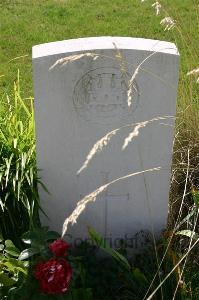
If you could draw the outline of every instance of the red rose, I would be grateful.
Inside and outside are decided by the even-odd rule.
[[[61,257],[63,257],[67,255],[67,252],[66,252],[70,246],[70,245],[61,239],[58,239],[51,244],[49,246],[50,251],[56,256]]]
[[[35,272],[35,278],[38,279],[40,286],[41,291],[46,294],[61,294],[65,293],[68,289],[69,285],[72,275],[72,271],[71,267],[68,262],[64,259],[57,259],[53,258],[45,262],[41,262],[36,265]]]

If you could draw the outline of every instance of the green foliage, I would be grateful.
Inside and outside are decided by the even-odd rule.
[[[26,244],[30,245],[30,248],[28,248],[22,251],[19,256],[19,260],[24,260],[28,259],[34,255],[39,254],[40,254],[41,257],[45,257],[47,253],[46,250],[49,241],[56,240],[54,239],[60,238],[60,236],[57,232],[53,231],[48,231],[48,227],[42,227],[40,228],[34,228],[26,233],[25,232],[22,236],[22,241]]]
[[[182,225],[187,224],[188,227],[190,227],[191,222],[197,222],[197,218],[199,206],[199,195],[198,191],[192,191],[192,195],[195,206],[193,207],[192,207],[191,211],[179,224],[177,228],[177,229],[182,226]],[[194,241],[199,240],[199,234],[194,231],[190,229],[184,229],[179,231],[178,232],[177,230],[176,235],[178,235],[190,238],[191,239]]]
[[[192,268],[192,270],[188,270],[187,275],[189,276],[186,276],[187,282],[191,283],[190,284],[190,287],[192,291],[192,299],[194,300],[198,300],[199,298],[199,271],[198,267],[194,267],[196,268]]]
[[[120,265],[114,260],[110,256],[106,257],[100,256],[96,247],[91,245],[84,241],[82,244],[75,248],[72,252],[71,263],[73,270],[73,284],[75,288],[82,288],[86,289],[90,288],[92,290],[93,296],[91,299],[95,300],[99,300],[120,299],[119,296],[121,293],[122,286],[124,282],[123,272]]]
[[[6,241],[1,240],[0,249],[0,295],[1,299],[12,299],[11,294],[15,291],[19,289],[24,283],[26,280],[28,276],[28,272],[29,264],[27,261],[19,261],[18,257],[20,253],[19,249],[15,247],[11,240],[4,240]]]
[[[187,64],[197,67],[194,55],[198,53],[197,39],[198,35],[197,27],[198,23],[197,6],[197,0],[164,0],[163,3],[171,17],[177,20],[184,33],[183,39],[189,46],[185,47],[183,42],[179,33],[167,32],[160,26],[161,16],[156,17],[153,9],[151,6],[154,1],[147,0],[141,3],[141,0],[74,0],[65,1],[51,0],[46,1],[34,0],[16,0],[14,1],[0,1],[1,37],[0,59],[1,61],[0,81],[1,91],[9,89],[16,76],[17,69],[20,68],[21,72],[25,75],[22,81],[25,91],[29,93],[32,91],[32,72],[31,49],[33,45],[61,40],[68,39],[92,36],[127,36],[148,38],[160,40],[166,40],[177,42],[182,56],[183,71],[185,75],[187,71]],[[19,60],[15,58],[22,56]]]
[[[192,189],[192,195],[194,203],[199,210],[199,190],[195,189]]]
[[[15,300],[34,300],[43,299],[60,300],[64,299],[69,300],[93,300],[92,289],[85,286],[85,271],[80,263],[80,259],[73,259],[73,257],[68,258],[73,267],[73,279],[70,285],[70,289],[66,294],[60,295],[46,295],[40,292],[38,281],[35,279],[34,270],[36,264],[41,261],[46,261],[52,257],[52,254],[49,249],[49,243],[60,237],[59,233],[52,231],[48,231],[48,227],[36,228],[22,235],[22,241],[31,247],[24,250],[20,253],[18,249],[14,246],[12,242],[8,240],[2,244],[2,251],[0,270],[0,278],[2,286],[0,291],[2,299]],[[10,254],[8,255],[11,251],[15,258],[10,258]]]
[[[84,242],[79,246],[70,250],[67,259],[72,267],[73,273],[69,291],[63,295],[45,295],[40,292],[38,283],[34,276],[33,270],[36,263],[47,260],[53,256],[48,247],[49,243],[60,237],[56,232],[48,231],[47,227],[31,230],[23,235],[23,241],[29,246],[28,250],[24,250],[19,255],[19,251],[10,240],[2,241],[0,245],[2,252],[0,263],[0,275],[1,285],[0,294],[3,300],[32,300],[36,299],[67,300],[120,300],[124,299],[129,300],[139,300],[143,298],[156,272],[155,258],[153,249],[149,247],[145,252],[128,257],[113,249],[107,244],[97,232],[90,228],[89,230],[92,240],[96,246]],[[178,271],[171,276],[167,284],[163,284],[163,294],[165,300],[171,300],[178,278]],[[173,262],[174,252],[170,251],[168,257],[161,268],[161,280],[173,268]],[[186,288],[180,288],[175,299],[188,299]],[[166,245],[160,243],[158,254],[160,257],[164,252]],[[107,256],[102,255],[99,251],[99,247],[109,255]],[[152,299],[159,300],[161,296],[160,292]],[[157,277],[152,287],[152,290],[159,282]]]
[[[182,230],[176,233],[178,235],[182,235],[193,239],[194,240],[199,240],[199,235],[193,231],[189,230]]]
[[[19,237],[30,228],[36,226],[39,222],[38,214],[39,208],[39,199],[37,189],[37,183],[38,183],[36,166],[35,151],[34,126],[33,99],[22,99],[20,89],[19,78],[19,74],[14,86],[14,93],[12,96],[6,95],[4,96],[1,107],[4,113],[0,113],[0,231],[4,239],[10,239],[20,246]]]
[[[11,298],[8,299],[11,300],[93,300],[92,293],[91,289],[74,289],[74,290],[69,292],[64,295],[45,295],[40,293],[34,294],[30,294],[30,290],[29,289],[25,290],[24,287],[20,292],[19,290],[14,294],[13,294]]]
[[[198,9],[197,0],[167,0],[161,2],[167,10],[168,14],[177,21],[178,30],[166,33],[159,25],[162,16],[155,17],[152,10],[151,5],[154,1],[145,1],[142,5],[140,0],[89,0],[59,1],[51,0],[45,1],[18,0],[14,1],[0,1],[1,37],[0,57],[1,61],[0,82],[2,99],[0,109],[0,229],[5,239],[11,239],[20,246],[19,236],[30,228],[38,224],[38,211],[39,207],[35,158],[33,102],[32,98],[23,99],[19,86],[19,79],[15,82],[14,95],[6,96],[4,92],[10,90],[13,82],[16,78],[16,71],[19,67],[25,75],[22,80],[25,92],[31,92],[32,88],[31,57],[31,47],[36,44],[58,40],[88,36],[110,35],[142,37],[173,41],[177,44],[181,54],[181,61],[182,65],[179,88],[178,109],[178,122],[181,134],[178,149],[189,143],[189,139],[197,142],[191,155],[194,162],[190,169],[196,166],[198,170],[197,154],[198,134],[198,86],[194,77],[187,77],[185,73],[198,66],[198,46],[197,41],[198,29]],[[123,299],[141,299],[140,294],[147,285],[155,271],[153,253],[149,252],[146,256],[142,255],[139,262],[134,264],[129,272],[129,262],[118,253],[101,243],[103,250],[114,258],[114,260],[98,259],[93,252],[89,252],[74,260],[74,267],[76,291],[58,299],[77,299],[81,293],[81,299],[91,299],[91,288],[94,292],[94,300]],[[7,290],[11,289],[14,279],[18,288],[24,273],[16,268],[18,251],[10,240],[0,244],[0,251],[4,251],[0,264],[0,278]],[[34,258],[43,247],[42,237],[38,243],[37,237],[33,238],[26,234],[23,241],[29,248],[21,253],[21,258]],[[191,269],[192,261],[185,273],[186,280],[193,291],[192,299],[199,299],[199,275],[196,263]],[[177,231],[182,225],[190,228],[189,223],[196,217],[199,204],[198,191],[194,191],[192,195],[195,206],[180,222]],[[27,289],[14,288],[9,299],[25,300],[24,295],[28,295],[30,287],[34,289],[34,281]],[[173,299],[171,293],[176,284],[176,272],[169,282],[163,288],[169,299]],[[192,237],[199,237],[191,229],[178,231],[182,239],[187,241]],[[161,271],[165,276],[173,266],[172,258],[168,258]],[[38,294],[26,299],[54,299],[56,298]],[[185,165],[180,159],[176,167],[180,168]],[[94,238],[96,245],[102,238],[98,236]],[[184,180],[186,171],[182,170]],[[175,257],[175,253],[171,252],[171,257]],[[133,277],[133,283],[128,279]],[[177,197],[173,200],[177,202]],[[15,278],[13,274],[18,274]]]
[[[103,237],[98,234],[95,230],[90,227],[88,231],[91,238],[99,248],[100,248],[110,255],[116,260],[117,260],[119,264],[128,270],[132,269],[128,262],[126,258],[117,251],[110,247],[110,246]]]
[[[117,283],[120,287],[117,292],[118,298],[117,298],[115,292],[111,297],[106,299],[128,299],[128,300],[135,299],[143,299],[153,279],[155,274],[158,274],[157,269],[155,252],[152,244],[138,254],[130,254],[127,261],[126,256],[122,255],[118,251],[111,249],[107,242],[95,231],[93,229],[89,229],[90,236],[93,242],[101,249],[111,256],[117,264],[117,270],[119,270],[120,275],[118,283]],[[154,291],[153,290],[164,278],[170,271],[173,267],[177,261],[175,253],[170,249],[166,256],[165,260],[160,269],[159,276],[156,276],[154,281],[149,290]],[[163,294],[164,300],[168,300],[172,299],[178,280],[178,272],[174,272],[167,281],[163,284],[162,289],[152,298],[155,300],[160,300]],[[188,293],[185,284],[185,286],[179,288],[175,299],[183,300],[187,299]],[[159,241],[157,246],[158,250],[158,258],[160,262],[165,250],[167,245],[167,241]]]

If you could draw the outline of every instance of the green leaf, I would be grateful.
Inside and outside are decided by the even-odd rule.
[[[44,183],[39,179],[36,181],[39,183],[46,193],[50,195],[50,193]]]
[[[16,281],[11,278],[6,274],[2,272],[1,274],[0,272],[0,283],[5,286],[12,286]]]
[[[46,227],[42,227],[44,228],[34,228],[34,229],[27,232],[22,235],[22,241],[27,244],[38,245],[43,245],[47,231]]]
[[[59,238],[60,238],[60,234],[54,231],[48,231],[46,234],[45,240],[47,241],[50,240],[55,240]]]
[[[183,230],[178,232],[177,231],[176,235],[181,235],[186,236],[191,238],[191,236],[194,240],[198,240],[199,238],[199,234],[196,233],[190,230]]]
[[[6,248],[4,251],[8,254],[14,257],[18,257],[20,253],[20,251],[15,251],[15,248]]]
[[[193,200],[196,206],[199,208],[199,190],[192,189],[192,194]]]
[[[21,238],[24,243],[27,244],[31,244],[33,240],[37,239],[37,236],[35,232],[33,231],[29,231],[25,233],[24,233]]]
[[[35,228],[32,230],[23,234],[22,237],[22,241],[26,244],[31,244],[33,248],[39,248],[43,247],[46,242],[50,240],[54,240],[60,238],[60,234],[54,231],[48,231],[48,227],[44,227],[42,228]]]
[[[5,247],[4,251],[8,254],[13,255],[11,256],[17,257],[19,256],[20,252],[15,246],[11,240],[6,240],[5,243]]]
[[[133,278],[135,281],[141,285],[146,286],[146,285],[148,282],[147,278],[145,277],[144,273],[141,272],[140,269],[136,268],[134,268],[132,272]]]
[[[111,248],[110,246],[103,237],[98,234],[95,230],[90,227],[89,227],[88,231],[91,238],[96,244],[99,247],[114,258],[115,259],[124,267],[129,270],[131,268],[126,258],[117,251]]]
[[[191,212],[177,225],[176,229],[177,231],[180,227],[182,225],[186,222],[196,213],[197,209],[195,208],[196,209],[193,208]]]
[[[26,238],[22,238],[22,241],[26,244],[31,244],[31,239]]]
[[[11,240],[6,240],[5,242],[5,246],[8,247],[12,247],[17,249]]]
[[[41,251],[40,250],[39,248],[28,248],[30,249],[26,249],[21,252],[18,259],[21,260],[25,260],[36,254],[37,254]]]
[[[25,263],[16,259],[12,258],[8,258],[8,259],[5,263],[4,261],[4,266],[6,267],[9,272],[14,272],[18,271],[24,273],[26,275],[27,275],[28,269],[28,265],[25,265]]]

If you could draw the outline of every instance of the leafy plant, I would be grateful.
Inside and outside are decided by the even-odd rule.
[[[172,249],[169,250],[163,265],[161,266],[160,271],[160,278],[153,277],[156,273],[156,264],[154,264],[155,258],[154,250],[152,244],[147,247],[144,251],[137,254],[133,254],[129,255],[128,259],[123,255],[119,252],[111,248],[104,238],[99,235],[94,229],[89,228],[89,233],[92,240],[96,245],[98,247],[104,251],[114,259],[117,263],[118,267],[120,267],[120,282],[121,287],[118,292],[118,298],[114,296],[115,297],[109,299],[143,299],[147,294],[147,290],[149,291],[155,287],[159,282],[159,280],[163,280],[165,275],[167,274],[172,267],[176,264],[177,260],[175,253]],[[160,290],[152,299],[160,299],[163,295],[165,299],[171,299],[175,290],[176,284],[178,281],[178,274],[179,270],[178,270],[171,275],[171,278],[163,285],[161,293]],[[177,299],[187,299],[188,293],[187,289],[185,284],[180,286],[176,295]],[[159,260],[165,252],[167,244],[166,240],[161,240],[157,245]]]
[[[149,284],[148,280],[145,276],[143,272],[137,267],[132,266],[128,261],[125,256],[120,253],[117,251],[111,248],[104,238],[99,235],[94,229],[90,228],[89,227],[89,232],[91,239],[95,242],[96,246],[103,250],[104,251],[108,254],[115,260],[116,260],[119,265],[121,269],[121,275],[123,286],[121,290],[124,297],[125,295],[125,299],[139,299],[144,296],[144,292],[146,288]]]
[[[34,255],[39,254],[41,257],[46,256],[46,249],[48,245],[48,242],[60,238],[60,236],[57,232],[48,230],[48,227],[37,227],[39,228],[34,228],[31,230],[27,232],[22,235],[22,240],[25,244],[29,246],[30,247],[26,249],[21,252],[19,256],[19,260],[24,260],[28,259]]]
[[[20,261],[18,258],[20,253],[19,249],[15,247],[11,240],[4,240],[6,241],[1,240],[0,247],[0,295],[1,299],[8,299],[8,297],[10,297],[12,293],[14,293],[23,285],[27,278],[28,274],[29,263],[26,261]]]
[[[44,227],[40,228],[34,228],[22,235],[22,241],[30,247],[20,252],[9,239],[0,245],[2,252],[0,263],[0,277],[1,287],[0,291],[1,299],[16,300],[56,299],[77,300],[93,300],[92,289],[84,285],[84,280],[85,272],[80,264],[80,260],[75,258],[71,255],[66,257],[64,253],[67,249],[63,248],[62,251],[63,257],[57,257],[60,250],[59,246],[61,242],[62,247],[65,247],[66,243],[60,239],[60,235],[56,232],[48,230],[48,227]],[[41,268],[41,264],[50,263],[54,261],[58,263],[64,260],[69,260],[72,266],[73,274],[72,281],[69,285],[70,289],[63,294],[45,294],[41,289],[39,282],[36,277],[36,269]],[[59,280],[66,280],[62,276]],[[55,244],[51,242],[55,240]]]
[[[10,239],[14,241],[17,246],[21,247],[19,236],[27,230],[39,224],[39,217],[38,213],[40,208],[39,199],[37,188],[38,179],[37,174],[35,154],[34,121],[33,102],[33,98],[23,99],[21,95],[19,77],[19,72],[17,80],[14,84],[14,93],[12,96],[6,95],[4,96],[2,108],[4,112],[0,114],[0,231],[4,239]]]

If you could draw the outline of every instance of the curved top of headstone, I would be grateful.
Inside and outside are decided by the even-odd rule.
[[[117,37],[105,36],[103,37],[94,37],[73,39],[42,44],[34,46],[32,50],[32,55],[33,59],[48,56],[60,54],[64,53],[68,53],[82,51],[100,50],[107,49],[114,49],[114,42],[119,49],[128,49],[141,50],[155,52],[159,52],[176,55],[179,55],[178,51],[174,43],[163,41],[148,39],[141,38],[121,37]]]

